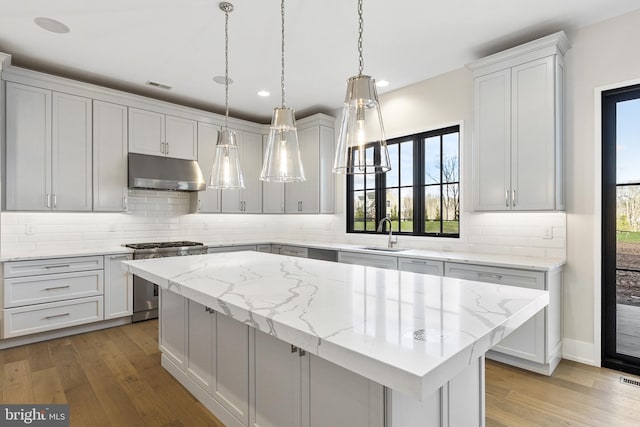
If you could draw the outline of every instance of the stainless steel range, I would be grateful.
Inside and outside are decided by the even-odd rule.
[[[174,242],[159,242],[147,243],[125,244],[124,246],[134,249],[133,260],[178,256],[198,255],[207,253],[207,247],[203,243],[187,241],[178,241]],[[133,280],[133,316],[132,321],[135,322],[157,318],[158,316],[158,286],[140,277],[134,275]]]

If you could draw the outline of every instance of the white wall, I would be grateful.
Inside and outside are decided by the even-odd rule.
[[[567,76],[567,144],[566,148],[568,264],[565,270],[564,318],[565,356],[599,365],[600,317],[599,297],[600,281],[600,221],[599,202],[600,160],[599,113],[596,99],[599,95],[597,88],[623,86],[632,80],[640,79],[640,57],[637,44],[640,39],[640,10],[581,29],[568,35],[573,47],[566,54]]]

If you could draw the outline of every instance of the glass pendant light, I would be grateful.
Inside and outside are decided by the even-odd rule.
[[[222,2],[218,5],[225,14],[225,121],[224,128],[219,130],[215,150],[210,179],[208,187],[214,189],[236,189],[245,188],[240,162],[236,131],[228,129],[229,104],[228,97],[229,86],[228,35],[228,23],[229,13],[233,11],[233,4],[226,2]]]
[[[358,44],[359,60],[359,74],[349,78],[347,82],[347,90],[344,105],[333,169],[333,173],[360,174],[383,173],[391,169],[378,97],[375,82],[371,76],[363,75],[363,13],[362,8],[363,0],[358,0],[359,30]],[[379,147],[380,156],[366,155],[366,149],[375,146]]]
[[[282,103],[280,108],[274,108],[268,141],[261,173],[260,180],[271,182],[293,182],[305,180],[304,172],[300,156],[299,145],[293,108],[286,108],[285,97],[285,57],[284,53],[285,43],[285,11],[284,0],[281,0],[281,85]]]

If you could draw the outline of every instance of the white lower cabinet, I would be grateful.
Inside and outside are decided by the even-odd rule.
[[[171,291],[160,290],[160,348],[163,354],[163,366],[188,389],[227,426],[276,427],[322,427],[327,426],[384,427],[384,388],[380,385],[327,361],[304,352],[279,339],[255,329]]]
[[[444,261],[438,261],[422,259],[406,258],[398,258],[398,270],[439,276],[444,276]]]
[[[123,268],[121,261],[130,260],[134,258],[130,253],[123,255],[106,255],[104,258],[104,273],[105,277],[104,296],[104,320],[133,315],[133,276]]]
[[[515,269],[446,262],[445,267],[445,276],[477,281],[522,287],[549,291],[549,306],[526,322],[504,339],[487,354],[488,358],[493,359],[544,374],[550,375],[558,364],[561,357],[561,304],[562,274],[560,268],[547,272]]]

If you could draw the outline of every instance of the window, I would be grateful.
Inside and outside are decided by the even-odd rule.
[[[446,237],[459,237],[460,202],[459,195],[459,125],[447,128],[389,140],[387,144],[392,168],[389,172],[381,174],[351,175],[347,176],[347,232],[356,233],[376,233],[377,223],[387,215],[391,220],[393,231],[401,234]],[[374,145],[362,148],[367,157],[381,156]],[[361,155],[355,148],[354,156]]]

